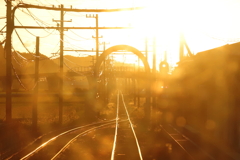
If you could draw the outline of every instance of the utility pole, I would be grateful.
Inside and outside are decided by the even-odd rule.
[[[108,103],[108,89],[106,85],[105,87],[106,81],[106,60],[105,58],[103,63],[104,65],[104,77],[103,81],[104,87],[103,86],[104,92],[103,90],[104,93],[104,97],[103,95],[105,104]],[[104,42],[103,42],[99,44],[103,45],[103,50],[104,52],[106,48],[106,44],[109,44],[109,41],[108,43]]]
[[[156,37],[154,37],[153,40],[153,72],[155,75],[156,71]]]
[[[104,42],[103,42],[99,44],[102,45],[103,45],[103,51],[107,50],[106,49],[106,45],[111,43],[107,42],[108,43]]]
[[[153,83],[151,84],[155,85],[156,81],[156,37],[154,37],[153,42],[153,69],[152,71],[153,75],[152,73],[153,77],[152,81]],[[151,118],[155,116],[151,114],[154,114],[155,113],[156,105],[156,91],[152,91],[152,109],[150,109],[150,122],[153,126],[155,122],[152,122],[153,119]]]
[[[59,89],[59,122],[60,126],[62,124],[63,110],[63,65],[64,61],[63,63],[64,49],[64,22],[71,22],[71,20],[67,21],[64,21],[64,7],[61,3],[61,11],[60,20],[52,20],[55,22],[60,22],[60,27],[59,24],[57,25],[59,26],[58,29],[60,33],[60,72]]]
[[[7,5],[7,9],[6,13],[7,17],[6,39],[5,49],[6,63],[6,119],[7,123],[11,122],[12,118],[12,98],[11,100],[12,92],[11,88],[12,84],[12,68],[11,63],[12,65],[11,59],[11,55],[12,53],[11,48],[12,46],[11,37],[13,29],[12,11],[12,1],[10,0],[8,0],[6,1]]]
[[[34,102],[32,112],[32,119],[33,123],[32,121],[33,130],[36,131],[37,127],[38,113],[38,92],[39,84],[38,86],[39,76],[39,60],[40,56],[39,47],[40,46],[39,43],[39,37],[36,37],[36,47],[35,62],[35,81],[36,85],[34,89]]]
[[[140,78],[138,78],[138,81],[137,86],[138,84],[137,91],[137,105],[139,109],[140,105]],[[140,69],[140,65],[139,56],[137,61],[138,65],[138,70],[137,73],[138,71],[138,75],[139,77]]]
[[[99,37],[99,33],[98,20],[98,14],[94,15],[86,15],[86,18],[95,18],[96,22],[96,37],[93,36],[91,37],[96,39],[96,61],[98,61],[99,51],[99,38],[103,38],[101,37],[103,36]]]

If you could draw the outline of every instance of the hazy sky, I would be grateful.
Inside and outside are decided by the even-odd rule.
[[[169,59],[175,62],[178,58],[178,49],[179,33],[183,32],[191,51],[195,53],[226,44],[240,41],[240,0],[151,0],[64,0],[23,0],[24,3],[28,3],[49,6],[62,4],[66,7],[81,8],[100,8],[122,8],[144,6],[148,8],[140,11],[132,11],[117,13],[99,13],[99,26],[126,26],[130,25],[137,28],[133,30],[100,30],[99,35],[104,37],[99,42],[105,41],[110,43],[107,47],[118,44],[128,44],[134,46],[140,50],[144,50],[144,38],[149,37],[150,44],[153,36],[157,38],[157,49],[161,56],[163,52],[167,51]],[[41,53],[45,54],[49,56],[53,53],[58,51],[59,47],[59,33],[55,30],[33,30],[17,29],[13,34],[13,47],[17,50],[26,51],[21,42],[17,36],[17,32],[28,51],[34,51],[35,47],[35,37],[40,36],[41,48],[40,46]],[[60,20],[60,12],[32,9],[19,9],[16,13],[16,17],[15,21],[16,25],[51,26],[56,26],[56,22],[52,20]],[[95,48],[95,42],[92,36],[95,36],[95,30],[70,30],[65,32],[65,49],[90,49]],[[67,20],[72,19],[72,22],[66,22],[64,26],[82,26],[86,27],[91,26],[95,27],[95,19],[90,18],[86,18],[86,13],[66,13],[64,18]],[[5,16],[6,11],[4,0],[0,0],[0,18]],[[5,19],[0,19],[0,28],[4,27],[5,23]],[[15,5],[21,1],[16,0],[12,2]],[[0,38],[1,42],[5,37],[4,33]]]

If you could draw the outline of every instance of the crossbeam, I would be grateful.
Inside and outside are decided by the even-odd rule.
[[[33,26],[14,26],[14,28],[21,29],[27,29],[25,28],[32,29],[59,29],[59,27],[49,27]],[[98,29],[133,29],[133,27],[98,27]],[[63,27],[63,28],[68,30],[69,29],[97,29],[97,27]]]
[[[44,6],[34,5],[30,4],[21,3],[15,7],[18,8],[29,8],[44,9],[49,10],[62,11],[60,10],[71,12],[113,12],[128,11],[144,9],[146,7],[139,7],[129,8],[125,8],[109,9],[75,9],[71,7],[72,8],[63,8],[63,9],[55,7],[55,6],[50,7]]]

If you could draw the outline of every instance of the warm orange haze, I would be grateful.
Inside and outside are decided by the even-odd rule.
[[[121,2],[115,1],[79,1],[75,0],[66,2],[56,1],[39,1],[34,2],[30,1],[23,1],[27,3],[50,6],[55,5],[64,4],[66,8],[70,8],[70,4],[74,8],[101,8],[142,7],[146,7],[140,10],[110,13],[99,13],[99,26],[112,27],[118,26],[123,27],[131,26],[135,29],[109,30],[99,30],[99,35],[104,37],[99,39],[101,51],[103,48],[102,42],[106,42],[108,47],[120,44],[128,44],[134,46],[140,50],[144,50],[145,42],[145,38],[149,38],[149,51],[152,51],[152,40],[156,37],[156,48],[158,63],[159,59],[163,59],[166,51],[169,63],[173,66],[179,59],[179,41],[180,33],[183,33],[192,53],[194,53],[237,41],[240,34],[237,29],[240,25],[235,18],[237,14],[238,1],[233,1],[229,2],[224,0],[218,1],[193,1],[185,0],[180,2],[175,0],[167,1],[125,1]],[[40,52],[48,56],[52,56],[52,53],[58,53],[59,47],[59,31],[51,29],[17,29],[13,33],[13,42],[15,50],[26,52],[25,46],[29,51],[34,52],[35,44],[35,36],[41,36],[41,43]],[[55,20],[59,20],[60,16],[59,11],[54,11],[34,9],[18,9],[15,14],[15,25],[34,26],[57,26]],[[96,35],[94,30],[72,30],[64,31],[64,48],[68,50],[90,50],[95,49],[95,39],[91,37]],[[65,22],[64,25],[72,27],[75,26],[89,27],[90,26],[95,27],[95,22],[94,18],[86,18],[86,13],[82,13],[66,12],[63,18],[67,21],[72,19],[72,22]],[[68,51],[63,54],[71,54],[75,56],[83,55],[84,56],[90,53],[76,52],[70,52]],[[4,17],[5,14],[5,2],[1,1],[1,12]],[[5,24],[4,19],[0,19],[0,23],[3,27]],[[22,42],[18,39],[17,33],[21,37]],[[16,4],[22,1],[14,1],[12,2]],[[2,41],[5,35],[2,35]],[[149,60],[150,64],[153,61]]]
[[[240,160],[240,155],[240,61],[240,0],[103,0],[0,0],[0,137],[0,159],[15,160],[36,159],[100,160]]]

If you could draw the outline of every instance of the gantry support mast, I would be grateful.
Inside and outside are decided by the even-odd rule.
[[[128,29],[133,27],[98,27],[98,25],[95,27],[64,27],[64,22],[63,15],[64,17],[64,12],[113,12],[126,11],[144,9],[141,7],[132,8],[112,9],[75,9],[71,7],[72,8],[64,8],[62,4],[60,7],[50,7],[34,5],[21,3],[16,6],[13,9],[11,0],[6,0],[7,5],[7,9],[6,13],[7,17],[7,32],[5,49],[6,57],[6,122],[10,122],[12,118],[12,93],[11,89],[12,83],[12,67],[11,56],[12,52],[11,50],[12,44],[11,40],[13,29],[20,28],[27,29],[25,28],[32,29],[58,29],[60,32],[60,75],[64,75],[63,74],[63,46],[64,30],[71,29],[124,29]],[[15,26],[14,23],[14,19],[15,11],[19,8],[28,8],[43,9],[50,10],[61,11],[61,19],[60,21],[61,25],[56,27],[51,27],[29,26]],[[63,116],[62,109],[63,109],[62,104],[63,99],[62,98],[63,81],[62,76],[60,78],[60,91],[59,108],[59,122],[61,125],[62,121],[62,114]],[[97,40],[98,39],[98,35],[97,34],[96,39]]]

